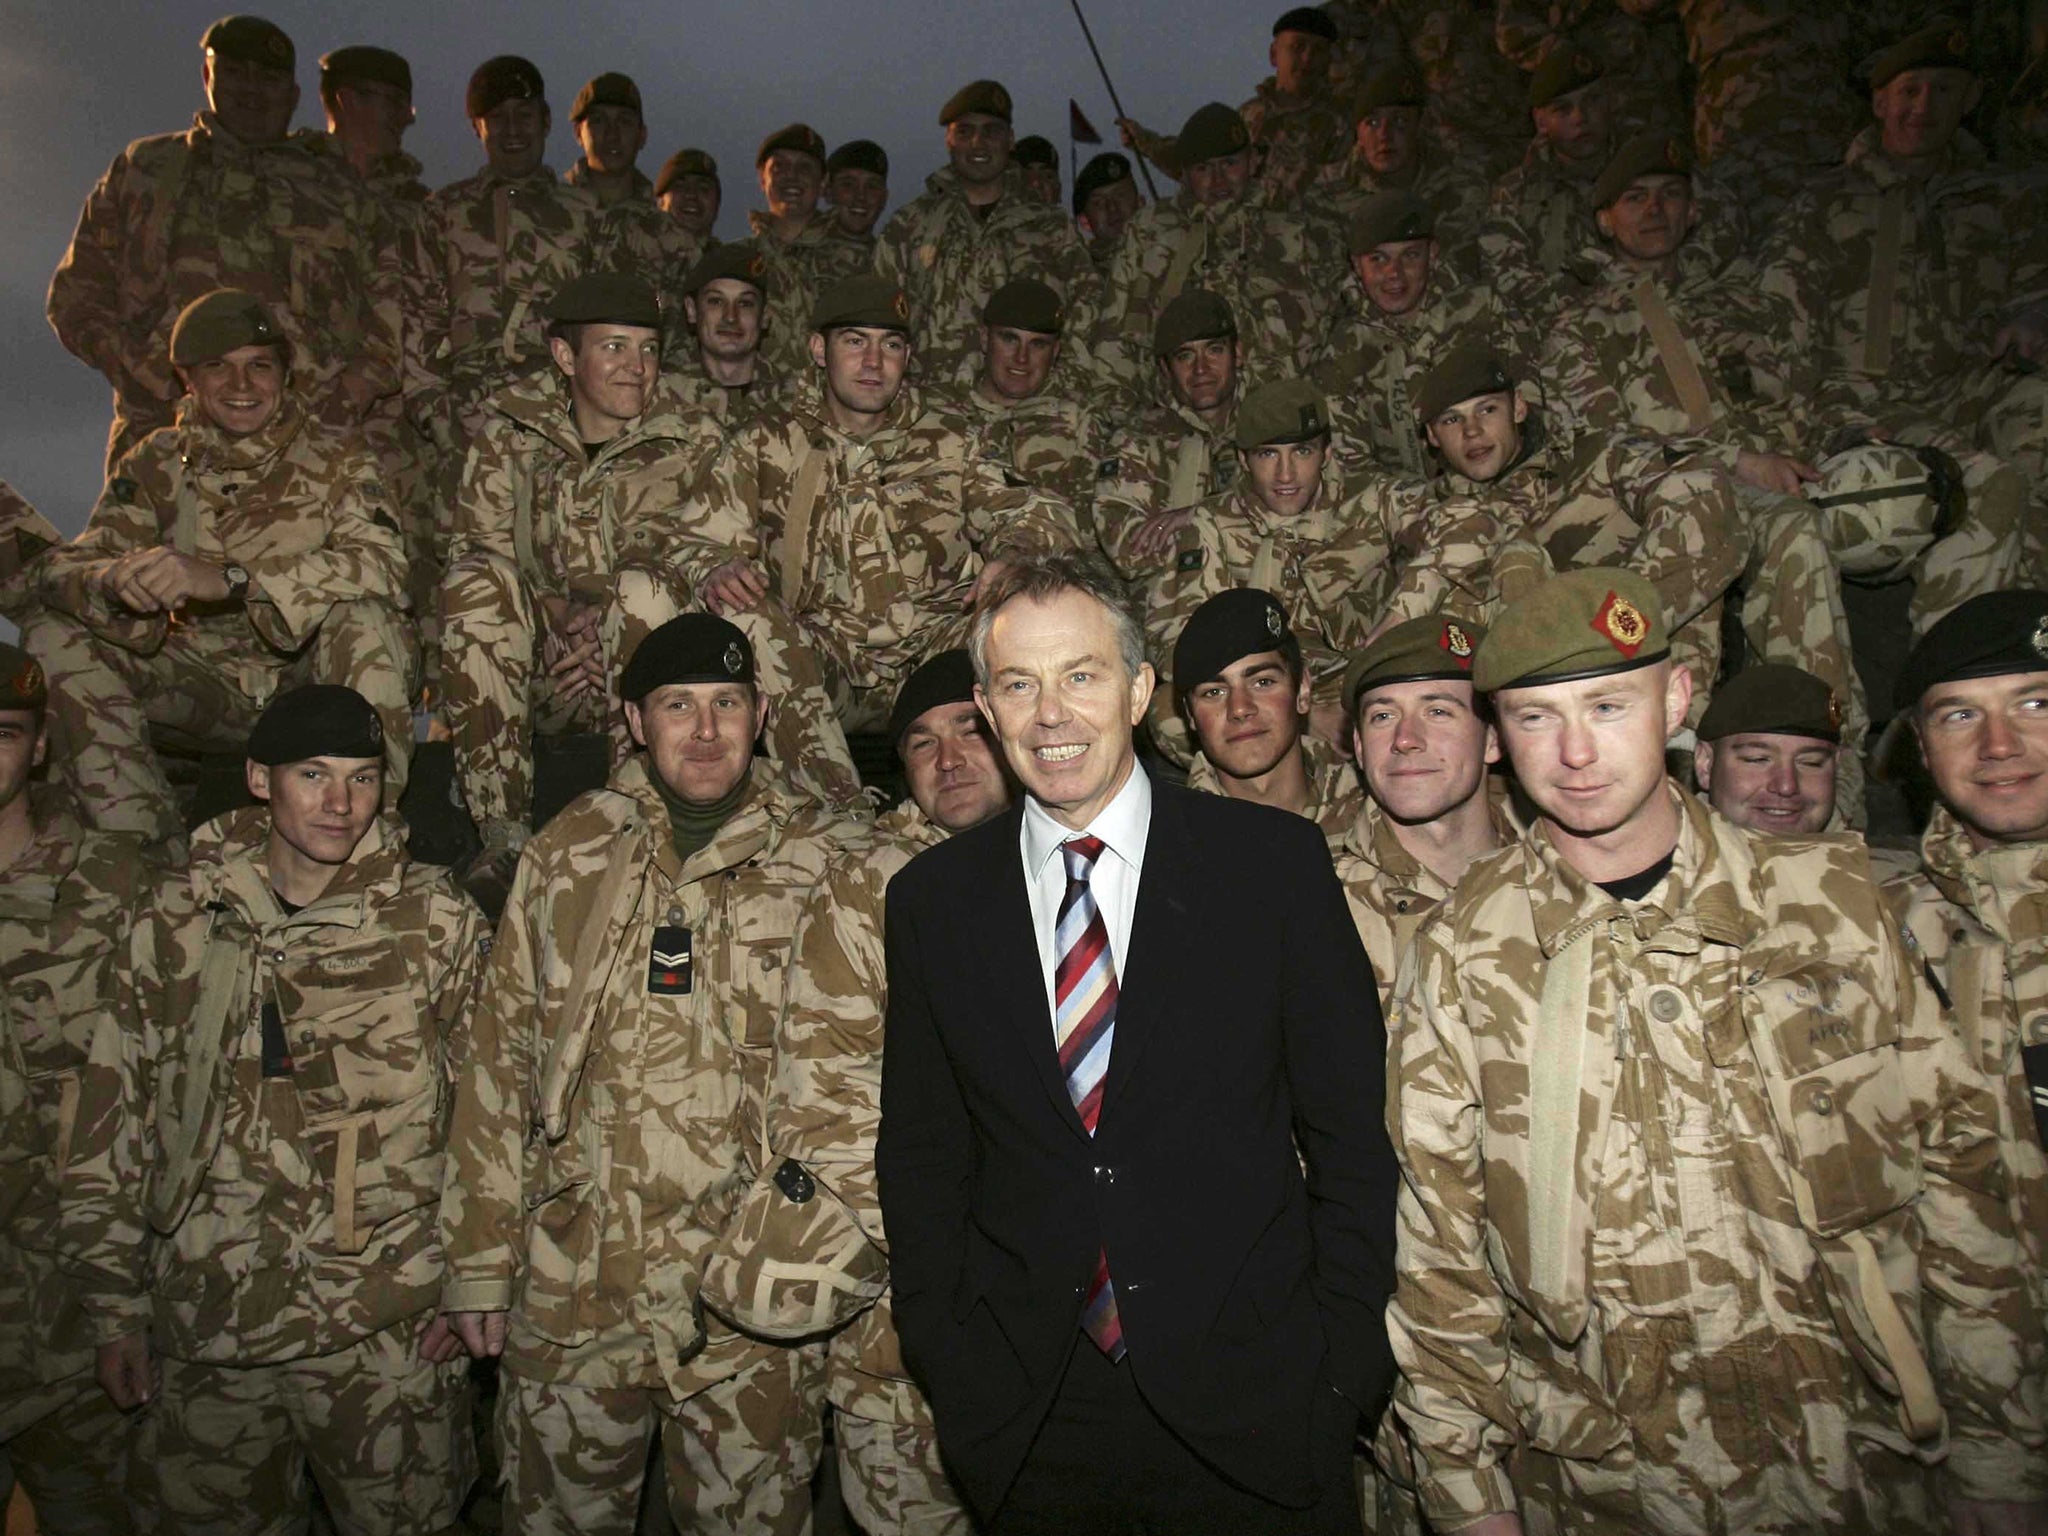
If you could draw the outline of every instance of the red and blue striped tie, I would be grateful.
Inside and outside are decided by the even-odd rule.
[[[1055,928],[1055,1013],[1057,1054],[1072,1102],[1086,1131],[1093,1137],[1097,1126],[1107,1065],[1110,1058],[1118,996],[1118,984],[1105,923],[1089,886],[1093,865],[1106,846],[1098,837],[1082,836],[1061,845],[1068,881]],[[1084,1332],[1113,1361],[1121,1360],[1126,1352],[1105,1253],[1101,1252],[1081,1316]]]

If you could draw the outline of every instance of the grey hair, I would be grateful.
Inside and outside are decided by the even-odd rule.
[[[998,611],[1015,600],[1048,601],[1066,592],[1082,592],[1107,609],[1115,629],[1119,654],[1128,674],[1134,678],[1147,659],[1144,632],[1138,616],[1128,598],[1124,582],[1107,560],[1098,555],[1075,550],[1019,557],[981,592],[967,642],[976,682],[986,690],[990,682],[986,653],[988,639]]]

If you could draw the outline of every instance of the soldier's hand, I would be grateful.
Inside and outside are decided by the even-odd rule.
[[[509,1313],[502,1311],[487,1312],[459,1312],[444,1314],[465,1349],[475,1359],[493,1358],[502,1354],[507,1336]]]
[[[167,546],[156,546],[120,556],[103,576],[103,584],[111,596],[134,612],[147,613],[178,610],[191,601],[218,601],[227,597],[229,590],[222,568],[214,563],[180,553]]]
[[[1789,496],[1801,496],[1803,485],[1820,480],[1820,473],[1814,466],[1786,455],[1740,451],[1737,458],[1735,475],[1757,489]]]
[[[343,424],[360,423],[368,416],[378,397],[377,389],[366,376],[367,366],[362,364],[351,364],[336,379],[339,396],[346,406],[347,418]]]
[[[768,589],[767,579],[757,565],[743,557],[737,557],[714,570],[700,586],[699,597],[712,612],[719,614],[750,611],[766,596]]]
[[[1181,530],[1191,522],[1194,514],[1194,507],[1185,507],[1152,514],[1131,537],[1129,547],[1134,556],[1147,560],[1156,559],[1168,551]]]
[[[465,1352],[464,1342],[456,1333],[448,1314],[438,1313],[420,1327],[418,1338],[418,1354],[422,1360],[435,1364],[443,1364],[458,1357]]]
[[[1133,119],[1121,117],[1114,120],[1119,131],[1121,141],[1125,148],[1135,151],[1138,150],[1137,139],[1144,131],[1143,126]]]
[[[2027,310],[2016,316],[1998,332],[1993,344],[1994,355],[2003,360],[2038,368],[2048,361],[2048,311],[2037,308]]]
[[[99,1346],[96,1353],[96,1379],[113,1404],[124,1411],[140,1407],[150,1401],[160,1389],[160,1370],[153,1358],[146,1333],[135,1333]]]
[[[1948,1503],[1951,1530],[1955,1536],[2044,1536],[2048,1531],[2048,1505],[1968,1500],[1951,1496]]]

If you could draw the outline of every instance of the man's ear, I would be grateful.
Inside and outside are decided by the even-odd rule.
[[[245,782],[251,794],[259,801],[267,803],[271,797],[271,767],[248,758],[245,762]]]
[[[635,745],[644,748],[646,744],[643,715],[638,701],[623,701],[623,709],[630,735]]]
[[[576,351],[565,338],[551,335],[548,339],[549,350],[560,373],[565,376],[574,376],[576,361]]]

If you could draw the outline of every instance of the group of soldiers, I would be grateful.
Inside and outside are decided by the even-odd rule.
[[[325,132],[298,131],[295,44],[252,15],[209,28],[193,128],[130,145],[91,194],[48,296],[52,326],[114,389],[105,492],[71,540],[0,485],[0,601],[23,643],[0,650],[1,1208],[0,1445],[47,1532],[296,1530],[311,1494],[344,1536],[455,1528],[477,1475],[469,1362],[499,1362],[494,1460],[510,1530],[632,1531],[651,1454],[682,1530],[804,1532],[828,1426],[848,1512],[868,1532],[970,1530],[894,1332],[876,1172],[888,878],[919,852],[1013,804],[966,647],[978,595],[1008,569],[1084,552],[1143,619],[1154,769],[1321,825],[1390,1010],[1389,1122],[1408,1171],[1393,1331],[1404,1379],[1358,1460],[1373,1529],[1685,1530],[1930,1529],[1945,1496],[1988,1531],[2041,1530],[2048,1493],[2048,1162],[2048,861],[2048,180],[2002,18],[1784,5],[1332,4],[1280,15],[1258,95],[1125,142],[1178,190],[1147,204],[1129,156],[1097,155],[1062,202],[1057,156],[1014,136],[1011,94],[976,80],[941,108],[947,164],[888,219],[890,155],[792,123],[762,139],[751,238],[718,243],[719,167],[686,147],[648,179],[640,86],[606,72],[574,96],[575,167],[551,172],[547,86],[527,59],[488,59],[465,94],[484,168],[431,194],[401,142],[414,113],[408,62],[371,46],[319,60]],[[1677,862],[1594,875],[1557,849],[1609,781],[1668,792]],[[397,807],[417,740],[447,739],[478,850],[453,872],[412,859]],[[1866,770],[1918,742],[1939,802],[1916,857],[1861,842]],[[1911,583],[1912,650],[1893,692],[1866,697],[1842,585]],[[1493,696],[1614,676],[1614,696],[1552,723],[1554,781],[1536,781]],[[607,743],[609,780],[536,828],[535,743],[579,733]],[[192,829],[166,754],[238,756],[254,804]],[[879,735],[910,795],[879,817],[853,743]],[[1557,1044],[1591,1018],[1599,1050]]]

